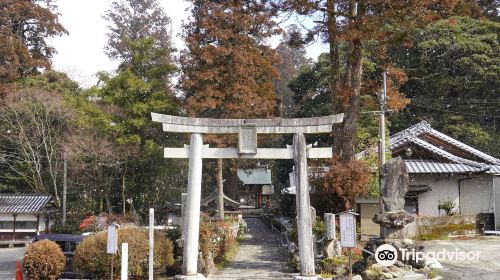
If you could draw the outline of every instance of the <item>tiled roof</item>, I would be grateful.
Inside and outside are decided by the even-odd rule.
[[[408,142],[412,142],[412,139],[418,139],[424,141],[418,137],[424,134],[430,135],[443,141],[459,149],[467,152],[481,159],[486,163],[496,165],[500,165],[500,159],[495,158],[472,147],[463,143],[444,134],[432,128],[426,121],[423,121],[406,129],[390,137],[390,149],[393,150]],[[439,148],[438,149],[443,151],[443,149]]]
[[[421,147],[431,152],[449,160],[455,163],[461,163],[469,165],[480,168],[484,166],[485,164],[462,158],[454,155],[450,153],[419,138],[413,137],[409,136],[411,137],[408,137],[408,141]]]
[[[459,163],[443,163],[434,161],[426,160],[405,160],[405,164],[407,169],[410,174],[449,173],[471,173],[481,172],[492,173],[498,173],[500,170],[500,165],[492,166],[485,165],[483,168],[476,167],[465,164]]]
[[[44,212],[47,205],[51,200],[53,196],[47,195],[38,195],[16,194],[0,194],[0,214],[28,214]]]
[[[484,172],[492,174],[500,174],[500,160],[495,158],[446,135],[434,129],[427,122],[423,121],[390,137],[390,148],[393,152],[405,144],[410,143],[428,151],[450,162],[441,162],[425,158],[417,160],[413,159],[405,159],[405,163],[409,173],[457,173]],[[429,135],[442,141],[457,149],[473,155],[476,160],[472,160],[464,158],[431,143],[423,136]]]

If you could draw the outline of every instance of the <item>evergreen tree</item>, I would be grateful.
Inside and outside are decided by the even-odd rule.
[[[51,66],[51,59],[56,50],[46,42],[50,37],[63,35],[66,31],[62,25],[58,21],[58,14],[55,13],[55,6],[51,5],[51,1],[33,0],[2,0],[0,3],[0,96],[5,93],[5,86],[31,73],[35,73],[40,69],[49,69]]]
[[[181,65],[182,69],[181,88],[185,94],[185,108],[189,116],[220,118],[266,118],[276,114],[276,95],[274,91],[273,79],[277,78],[278,74],[273,66],[278,60],[276,52],[265,44],[265,40],[281,31],[273,20],[277,12],[267,0],[226,0],[222,1],[214,0],[194,0],[192,6],[190,22],[184,26],[185,41],[188,49],[181,54]],[[219,146],[224,146],[235,141],[233,137],[207,137],[208,141]],[[222,190],[223,174],[223,161],[219,159],[217,165],[217,183],[218,189]]]
[[[285,35],[282,42],[276,47],[276,51],[280,59],[280,60],[275,66],[279,74],[279,79],[275,79],[274,84],[275,89],[278,101],[279,101],[279,116],[284,117],[291,117],[294,113],[295,104],[293,98],[293,93],[288,85],[299,73],[302,67],[306,67],[311,65],[312,61],[306,57],[306,52],[304,46],[292,46],[287,43],[290,39],[287,34],[292,33],[298,28],[296,25],[292,25],[288,30],[289,30]]]
[[[500,27],[499,23],[483,19],[479,20],[463,17],[454,17],[449,19],[438,21],[415,33],[415,44],[410,48],[393,48],[390,55],[394,61],[408,73],[408,81],[401,89],[412,101],[400,114],[394,115],[391,119],[393,123],[392,131],[399,131],[422,120],[428,121],[437,129],[457,139],[496,156],[500,154],[499,145],[500,121],[498,111],[500,82],[498,67],[500,63],[498,34],[500,34]]]
[[[129,62],[132,60],[134,43],[146,38],[153,38],[153,49],[167,49],[171,48],[171,35],[169,30],[171,22],[169,17],[165,13],[160,4],[157,0],[119,0],[112,3],[110,9],[106,11],[104,18],[110,22],[108,37],[108,44],[105,48],[106,53],[110,58],[125,62]],[[170,52],[166,52],[160,63],[171,62]]]
[[[187,49],[181,56],[182,73],[181,80],[181,87],[185,94],[186,107],[188,115],[203,117],[230,118],[244,118],[267,117],[275,114],[275,94],[273,86],[273,79],[278,76],[273,66],[278,60],[275,51],[264,44],[265,40],[273,35],[278,34],[279,30],[273,20],[277,11],[271,7],[267,1],[259,1],[255,0],[247,1],[240,0],[234,1],[192,1],[193,8],[190,22],[184,26]]]

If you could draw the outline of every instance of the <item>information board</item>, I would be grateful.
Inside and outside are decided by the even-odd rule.
[[[118,235],[117,226],[116,224],[112,224],[108,226],[107,246],[107,253],[110,254],[116,254],[118,245]]]
[[[356,247],[356,230],[355,215],[357,214],[346,212],[345,213],[341,213],[339,216],[340,222],[340,246],[343,247]]]

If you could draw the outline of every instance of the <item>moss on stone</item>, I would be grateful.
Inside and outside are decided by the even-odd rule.
[[[439,239],[445,237],[449,235],[460,235],[467,234],[471,232],[476,230],[476,224],[450,224],[446,225],[422,226],[419,227],[419,238],[423,240],[430,240]]]

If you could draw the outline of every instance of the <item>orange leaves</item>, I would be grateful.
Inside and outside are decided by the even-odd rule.
[[[59,279],[60,273],[64,271],[66,263],[66,259],[60,247],[55,242],[48,240],[42,240],[34,243],[29,246],[24,257],[24,266],[28,274],[29,279],[41,279],[54,280]]]
[[[362,162],[354,159],[345,164],[336,159],[333,159],[331,165],[331,169],[321,181],[323,183],[318,186],[317,191],[326,196],[330,196],[334,194],[337,196],[343,201],[345,210],[349,209],[354,202],[355,198],[362,196],[366,196],[368,193],[368,186],[370,179],[370,172],[367,166]]]

